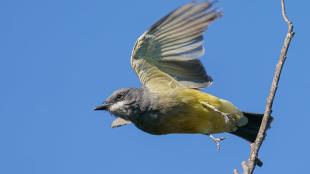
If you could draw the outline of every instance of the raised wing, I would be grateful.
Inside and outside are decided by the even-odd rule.
[[[192,2],[181,7],[173,11],[153,25],[151,28],[139,37],[133,50],[131,60],[131,65],[139,77],[141,82],[146,86],[151,88],[168,85],[169,87],[182,86],[190,88],[202,88],[207,87],[211,84],[212,79],[206,72],[202,64],[198,58],[204,54],[203,39],[203,32],[210,23],[222,15],[221,13],[212,7],[213,3],[209,2],[198,3]]]

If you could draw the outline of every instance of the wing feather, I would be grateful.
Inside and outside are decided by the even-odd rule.
[[[161,86],[173,87],[180,86],[191,88],[203,88],[209,86],[212,82],[212,78],[207,73],[202,64],[198,58],[204,55],[205,50],[204,47],[203,33],[210,23],[222,15],[222,13],[212,7],[214,3],[206,1],[202,3],[197,3],[195,2],[189,3],[173,11],[151,26],[151,28],[140,36],[136,43],[132,53],[131,62],[133,68],[136,72],[143,84],[151,88],[158,87],[158,83],[159,81]]]

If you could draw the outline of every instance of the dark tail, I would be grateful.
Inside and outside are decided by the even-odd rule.
[[[263,118],[263,114],[252,113],[244,112],[243,111],[244,116],[248,118],[248,122],[245,126],[239,127],[237,131],[233,132],[229,132],[240,137],[248,141],[253,142],[255,141],[257,135]],[[271,119],[269,123],[272,121],[273,117],[271,117]]]

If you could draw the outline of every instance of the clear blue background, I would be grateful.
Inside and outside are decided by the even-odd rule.
[[[155,136],[141,132],[132,125],[112,130],[109,125],[113,119],[108,113],[92,111],[94,106],[99,104],[116,89],[123,87],[139,87],[140,84],[129,64],[130,53],[136,38],[153,23],[172,10],[190,0],[139,0],[117,1],[93,0],[0,0],[0,174],[121,174],[125,173],[136,174],[164,174],[175,173],[179,174],[232,173],[233,168],[240,168],[241,161],[248,158],[250,144],[232,135],[223,134],[229,138],[222,143],[222,150],[218,153],[214,144],[208,137],[201,135],[177,135]],[[273,1],[247,0],[222,0],[216,5],[224,10],[225,16],[213,24],[206,33],[206,55],[201,59],[214,79],[214,84],[205,91],[229,100],[243,110],[263,113],[266,99],[287,27],[281,17],[280,0]],[[310,2],[287,0],[287,11],[295,26],[296,35],[290,48],[273,109],[274,121],[261,150],[260,157],[265,163],[262,168],[257,168],[257,173],[304,173],[308,171],[309,154],[309,91],[310,87],[309,76],[309,35],[310,29],[308,9]]]

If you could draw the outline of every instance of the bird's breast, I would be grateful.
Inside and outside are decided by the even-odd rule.
[[[228,108],[223,100],[208,94],[195,90],[172,90],[174,91],[163,92],[157,95],[153,96],[148,110],[146,110],[142,113],[133,121],[138,128],[146,132],[153,134],[187,133],[199,133],[210,134],[231,131],[235,128],[236,122],[229,122],[218,112],[204,106],[202,103],[206,102],[213,106],[218,108],[219,110],[236,112],[230,108],[234,106],[230,104]]]

